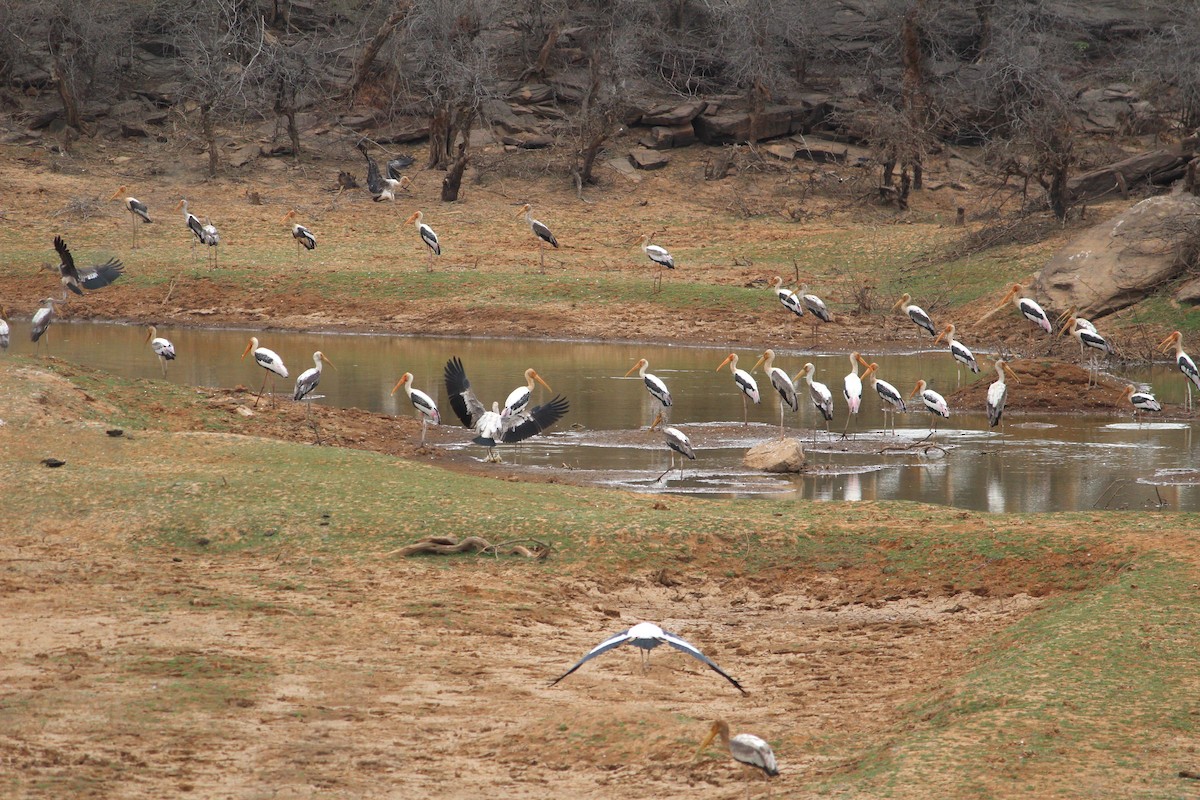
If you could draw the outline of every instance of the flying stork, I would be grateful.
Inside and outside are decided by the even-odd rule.
[[[549,244],[555,248],[559,247],[558,242],[548,227],[541,222],[531,217],[531,204],[524,204],[516,216],[524,216],[525,220],[538,240],[540,263],[540,270],[544,273],[544,250],[543,243]]]
[[[307,227],[298,223],[292,223],[290,227],[292,235],[296,242],[296,252],[298,258],[301,246],[310,251],[315,249],[317,245],[315,237]],[[297,216],[297,210],[293,209],[286,213],[280,222],[286,223]]]
[[[894,306],[892,310],[900,309],[914,324],[926,331],[931,335],[936,335],[937,331],[929,315],[920,307],[911,303],[911,295],[905,292]]]
[[[379,195],[384,191],[383,180],[378,166],[374,159],[370,156],[367,150],[366,139],[359,139],[355,146],[362,153],[366,160],[367,164],[367,172],[366,179],[368,191],[375,196],[376,201],[380,199]]]
[[[417,230],[422,241],[429,249],[429,257],[427,267],[427,271],[432,272],[434,256],[441,256],[441,251],[440,244],[437,236],[433,229],[422,221],[423,213],[418,210],[411,215],[405,222],[405,224],[415,223]]]
[[[434,401],[428,394],[412,387],[413,376],[412,372],[405,372],[393,388],[390,395],[394,395],[399,388],[403,387],[412,405],[422,420],[421,446],[425,444],[427,425],[431,422],[435,425],[440,425],[440,413]]]
[[[54,246],[60,259],[58,270],[63,287],[78,295],[83,296],[83,289],[94,291],[111,284],[123,275],[124,268],[121,262],[114,258],[103,264],[90,266],[82,273],[77,269],[70,251],[61,236],[54,236]],[[45,269],[54,270],[54,268],[44,264]]]
[[[693,760],[719,736],[722,743],[733,759],[752,774],[756,771],[761,771],[766,780],[779,774],[776,758],[769,744],[758,736],[746,733],[737,734],[731,738],[729,724],[721,719],[713,722],[707,735],[698,748]]]
[[[249,343],[240,358],[244,359],[247,354],[252,352],[256,363],[265,370],[264,379],[254,405],[255,409],[261,399],[268,377],[272,379],[272,398],[274,393],[274,376],[288,378],[288,371],[282,359],[273,351],[264,347],[260,347],[258,337],[251,337]]]
[[[735,384],[742,394],[744,414],[744,426],[748,424],[748,409],[746,399],[750,400],[755,404],[760,403],[760,394],[757,384],[751,375],[737,367],[738,357],[736,353],[731,353],[718,367],[715,371],[719,372],[728,364],[733,375]]]
[[[727,680],[744,695],[745,691],[739,683],[708,658],[696,647],[680,637],[664,630],[654,623],[641,622],[628,629],[611,636],[590,650],[573,666],[549,684],[553,686],[577,670],[586,662],[610,650],[627,643],[642,650],[643,662],[643,671],[648,665],[649,651],[662,644],[666,644],[691,656],[704,664]]]
[[[752,372],[762,364],[772,386],[780,396],[780,438],[784,439],[784,409],[785,405],[794,412],[798,411],[799,405],[795,385],[784,370],[773,366],[775,355],[773,349],[766,349],[750,372]]]
[[[649,394],[661,404],[662,408],[656,416],[650,427],[652,431],[661,420],[665,419],[666,409],[672,405],[672,400],[669,390],[663,381],[655,375],[647,372],[649,365],[648,359],[642,358],[623,376],[628,378],[634,371],[638,371],[639,376],[642,380]]]
[[[675,263],[673,258],[667,250],[657,245],[650,244],[654,233],[641,235],[638,243],[648,258],[659,266],[653,286],[653,292],[661,291],[661,284],[663,273],[663,266],[674,271]]]
[[[1183,349],[1181,332],[1176,330],[1159,343],[1158,349],[1164,353],[1173,347],[1175,352],[1175,362],[1178,369],[1187,379],[1187,409],[1191,411],[1192,407],[1191,389],[1194,384],[1200,390],[1200,371],[1193,360]]]
[[[147,205],[141,201],[131,196],[126,196],[121,199],[124,206],[131,213],[131,223],[133,234],[133,240],[131,249],[137,249],[137,218],[141,218],[144,223],[151,223]],[[110,196],[109,201],[116,200],[127,190],[127,186],[122,185]]]
[[[162,337],[158,337],[156,326],[149,325],[146,341],[150,344],[152,350],[159,360],[164,379],[167,373],[167,362],[176,359],[176,352],[173,344],[167,339]]]

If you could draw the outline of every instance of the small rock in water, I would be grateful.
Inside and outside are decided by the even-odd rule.
[[[746,468],[776,473],[797,473],[803,471],[805,464],[805,458],[801,442],[796,438],[780,440],[775,439],[760,443],[749,449],[743,459],[743,463]]]

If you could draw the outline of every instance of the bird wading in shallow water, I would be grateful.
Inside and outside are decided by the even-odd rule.
[[[506,417],[502,416],[498,402],[493,402],[491,411],[487,410],[474,394],[461,361],[458,357],[452,357],[444,367],[444,379],[450,404],[463,426],[474,431],[476,435],[473,441],[488,448],[487,462],[500,462],[496,447],[502,443],[516,443],[543,432],[562,418],[569,411],[569,404],[566,398],[557,395],[548,403],[534,407],[528,411]]]
[[[164,379],[167,373],[167,362],[176,359],[176,353],[174,345],[167,339],[162,337],[158,337],[156,325],[149,325],[146,340],[150,345],[152,350],[159,360]]]
[[[742,395],[744,415],[744,426],[748,424],[748,411],[747,398],[755,404],[760,403],[760,393],[756,382],[749,373],[737,367],[738,357],[736,353],[731,353],[718,367],[715,371],[720,372],[728,364],[733,375],[735,384]]]
[[[679,464],[680,480],[683,476],[684,458],[695,461],[695,453],[690,441],[686,435],[677,428],[668,426],[663,429],[664,438],[668,447],[671,452],[669,466],[658,478],[656,482],[661,480],[674,468],[674,452],[681,455]]]
[[[1187,410],[1192,411],[1192,401],[1191,392],[1193,384],[1200,391],[1200,373],[1195,362],[1183,349],[1181,332],[1177,330],[1166,337],[1158,346],[1159,351],[1165,353],[1170,349],[1174,348],[1174,360],[1177,367],[1187,380]]]
[[[766,349],[752,369],[751,373],[762,364],[771,384],[776,391],[780,399],[780,438],[784,439],[784,410],[785,406],[793,412],[798,411],[799,405],[795,386],[785,371],[773,365],[775,354],[772,349]]]
[[[658,377],[648,372],[649,363],[647,359],[641,358],[624,376],[629,377],[633,372],[637,371],[649,394],[660,403],[661,407],[649,429],[653,431],[659,422],[666,419],[666,409],[672,405],[672,399],[666,384]]]

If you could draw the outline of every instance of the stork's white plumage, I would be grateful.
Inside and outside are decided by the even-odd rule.
[[[137,249],[137,219],[140,218],[145,223],[151,223],[147,205],[136,198],[130,196],[120,197],[127,190],[127,186],[122,185],[110,196],[109,201],[116,200],[120,198],[124,207],[131,213],[131,227],[133,234],[132,249]]]
[[[955,338],[956,328],[953,323],[947,323],[935,339],[934,344],[936,344],[945,338],[952,356],[956,362],[969,368],[973,374],[978,374],[980,370],[976,359],[968,348]]]
[[[695,453],[689,438],[676,427],[667,426],[663,430],[664,437],[669,450],[672,451],[671,460],[667,469],[657,480],[661,480],[674,467],[674,453],[679,453],[681,457],[679,467],[681,480],[683,476],[683,459],[695,460]]]
[[[1138,412],[1161,412],[1162,406],[1150,392],[1144,391],[1139,391],[1132,385],[1127,385],[1123,391],[1122,399],[1126,400],[1133,406],[1135,423],[1137,419]]]
[[[433,399],[427,394],[422,391],[412,387],[413,376],[412,372],[405,372],[391,391],[392,396],[402,385],[412,405],[422,420],[422,426],[421,445],[425,443],[427,425],[431,423],[435,425],[440,425],[440,413]]]
[[[500,414],[499,402],[494,402],[490,411],[486,409],[473,392],[461,360],[457,357],[452,357],[443,370],[449,403],[464,427],[471,429],[477,434],[473,441],[489,448],[488,461],[500,461],[495,449],[499,443],[515,443],[539,434],[560,420],[569,410],[569,404],[566,398],[557,395],[548,402],[524,412],[505,417]]]
[[[906,412],[907,408],[903,397],[894,386],[885,380],[879,379],[876,375],[879,365],[873,362],[869,364],[860,356],[858,361],[866,368],[861,379],[869,383],[882,401],[888,405],[884,407],[885,418],[890,414],[892,418],[892,429],[895,433],[894,412]]]
[[[388,201],[395,202],[395,192],[407,188],[411,182],[407,176],[401,176],[399,180],[388,178],[381,178],[382,187],[381,191],[373,197],[374,202]]]
[[[264,347],[260,347],[258,337],[251,337],[250,341],[242,355],[243,360],[247,354],[252,352],[256,363],[265,370],[263,385],[260,389],[254,407],[256,407],[261,399],[268,377],[272,382],[272,395],[274,391],[274,376],[288,378],[288,371],[282,359],[273,351]]]
[[[766,779],[779,775],[776,758],[769,744],[758,736],[744,733],[730,737],[730,726],[722,719],[713,722],[708,734],[698,748],[695,758],[719,736],[723,744],[734,760],[744,767],[761,771]]]
[[[51,297],[46,298],[42,301],[42,305],[33,315],[31,319],[30,336],[32,342],[37,343],[36,351],[40,353],[40,340],[47,332],[49,327],[56,315],[56,305],[64,303],[66,299],[65,291],[63,298],[59,299]],[[47,335],[47,347],[49,348]]]
[[[1187,407],[1190,412],[1192,407],[1191,390],[1193,385],[1200,390],[1200,373],[1195,362],[1183,349],[1181,332],[1176,330],[1159,343],[1158,348],[1162,353],[1174,348],[1175,365],[1188,381],[1187,388]]]
[[[220,237],[217,228],[209,222],[201,223],[197,217],[189,212],[187,199],[181,199],[176,206],[176,210],[182,210],[184,217],[185,225],[194,236],[191,242],[191,247],[194,258],[194,250],[197,243],[211,248],[209,257],[215,266],[217,254],[216,248],[220,242]]]
[[[823,300],[816,295],[807,292],[807,285],[803,285],[799,291],[800,298],[805,307],[811,314],[822,322],[832,322],[832,315],[828,310]]]
[[[1014,283],[998,305],[980,320],[985,319],[993,313],[1003,308],[1011,301],[1021,315],[1026,319],[1036,325],[1049,335],[1053,335],[1053,327],[1046,313],[1038,303],[1031,298],[1020,296],[1026,288],[1020,284]]]
[[[7,350],[10,344],[10,327],[7,320],[8,310],[6,307],[0,307],[0,350]]]
[[[642,650],[644,657],[648,656],[649,651],[662,644],[666,644],[687,654],[704,664],[724,678],[742,693],[746,693],[740,684],[706,656],[696,647],[680,637],[664,630],[654,623],[641,622],[624,631],[614,634],[589,651],[573,666],[549,684],[553,686],[577,670],[586,662],[610,650],[627,643]],[[643,661],[644,666],[649,661]]]
[[[750,374],[737,367],[738,357],[736,353],[732,353],[717,367],[717,373],[728,364],[733,375],[735,384],[742,395],[744,412],[744,425],[748,425],[748,411],[746,400],[750,399],[754,404],[760,403],[760,393],[756,382]]]
[[[762,364],[770,382],[780,397],[780,437],[783,438],[784,432],[784,406],[788,407],[794,412],[798,411],[799,405],[796,389],[791,379],[784,370],[773,366],[775,355],[773,349],[766,349],[750,372]]]
[[[655,292],[661,288],[662,272],[663,267],[673,270],[675,269],[675,263],[672,256],[666,249],[656,245],[650,244],[653,234],[643,234],[638,242],[648,258],[659,266],[655,280]]]
[[[1093,327],[1081,326],[1079,318],[1071,316],[1059,332],[1060,336],[1068,333],[1079,341],[1081,350],[1081,360],[1088,349],[1105,356],[1110,355],[1112,348],[1104,337]],[[1089,362],[1089,387],[1094,377],[1097,382],[1099,367],[1095,364],[1094,353]]]
[[[317,242],[312,232],[304,225],[297,223],[291,223],[290,228],[291,234],[295,241],[297,246],[297,257],[301,248],[311,251],[317,246]],[[281,221],[285,223],[297,217],[297,211],[293,209],[286,213]]]
[[[174,345],[167,339],[162,337],[158,337],[156,326],[150,325],[148,328],[148,332],[146,340],[150,345],[154,354],[158,357],[164,378],[166,376],[167,368],[167,362],[176,359],[176,353]]]
[[[647,359],[641,358],[624,376],[628,377],[636,370],[650,395],[657,400],[663,408],[656,417],[650,428],[652,431],[665,414],[665,409],[672,405],[672,399],[667,386],[661,379],[647,371],[649,365]]]
[[[1005,381],[1005,372],[1019,382],[1019,378],[1008,365],[1007,361],[1000,359],[994,363],[998,378],[988,388],[986,400],[986,408],[990,427],[996,427],[1000,422],[1002,418],[1007,396],[1007,385]]]
[[[911,303],[911,295],[907,293],[903,293],[901,297],[893,307],[893,310],[899,309],[915,324],[926,331],[931,335],[936,335],[937,331],[929,315],[920,307]]]
[[[798,316],[803,317],[805,313],[804,305],[798,294],[788,289],[782,288],[783,280],[781,276],[775,276],[771,282],[771,287],[773,292],[779,301],[784,307]]]
[[[532,398],[535,381],[549,391],[553,391],[537,372],[532,368],[528,368],[523,375],[527,382],[513,390],[507,397],[500,415],[505,418],[522,413],[528,406]]]
[[[949,419],[950,415],[948,404],[942,395],[931,389],[927,388],[927,383],[921,378],[908,398],[919,396],[924,406],[934,417],[932,430],[936,432],[937,418]]]
[[[795,376],[796,383],[803,376],[809,388],[809,396],[814,406],[825,420],[828,436],[829,434],[829,423],[833,417],[833,397],[828,387],[823,383],[814,380],[815,367],[811,362],[805,364],[801,371]],[[816,432],[814,428],[814,443],[816,439]]]
[[[858,374],[859,362],[862,356],[857,352],[853,352],[849,356],[852,371],[844,377],[844,385],[843,396],[846,401],[848,410],[846,425],[843,432],[842,438],[846,437],[851,418],[857,417],[860,408],[863,388],[862,381]]]
[[[538,241],[540,268],[544,272],[544,252],[543,243],[549,244],[555,248],[559,247],[557,240],[546,225],[531,217],[531,204],[525,204],[518,212],[517,216],[523,216]]]
[[[322,376],[324,362],[334,366],[333,362],[320,351],[315,351],[313,355],[314,367],[304,371],[297,380],[292,398],[297,401],[305,400],[317,387]]]
[[[437,235],[429,225],[423,223],[423,213],[418,210],[411,215],[404,224],[415,224],[421,240],[426,245],[429,250],[429,257],[426,271],[433,272],[433,260],[434,256],[440,256],[441,252],[440,244]]]

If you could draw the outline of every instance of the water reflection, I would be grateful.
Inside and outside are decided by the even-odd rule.
[[[441,406],[444,420],[452,420],[441,375],[447,358],[461,356],[476,393],[486,404],[504,399],[531,366],[571,402],[571,412],[553,433],[504,450],[504,458],[532,469],[558,469],[566,464],[591,481],[642,492],[674,492],[728,497],[760,495],[832,500],[909,499],[993,512],[1156,507],[1200,511],[1192,421],[1135,422],[1103,415],[1010,415],[1003,432],[989,430],[983,409],[956,408],[931,440],[939,447],[910,447],[929,435],[929,415],[923,410],[898,417],[897,437],[882,436],[884,421],[878,400],[868,393],[848,439],[837,437],[846,416],[840,392],[847,356],[776,349],[779,366],[794,375],[807,360],[834,392],[836,411],[832,437],[805,396],[799,413],[786,412],[785,423],[793,435],[803,435],[814,472],[803,476],[768,475],[747,470],[740,463],[746,447],[778,435],[778,398],[764,390],[762,403],[749,409],[750,425],[741,426],[742,400],[727,372],[714,371],[729,351],[679,346],[267,332],[255,331],[263,345],[280,353],[294,377],[278,385],[289,394],[295,376],[310,365],[316,349],[328,354],[339,367],[322,377],[320,402],[396,415],[413,415],[404,393],[389,394],[403,372],[414,372],[414,386],[430,394]],[[171,382],[212,387],[259,386],[262,371],[249,360],[238,360],[251,331],[159,327],[159,334],[174,341],[179,355],[167,375]],[[59,322],[50,329],[50,352],[57,357],[128,376],[159,380],[159,367],[140,326]],[[643,356],[669,387],[674,400],[669,419],[691,438],[698,460],[659,479],[669,460],[661,435],[643,430],[659,408],[636,375],[623,376]],[[865,355],[879,362],[885,378],[899,387],[911,387],[920,377],[948,397],[955,391],[955,364],[944,351],[914,355]],[[1151,387],[1163,402],[1175,405],[1185,400],[1184,380],[1168,363],[1125,376]],[[482,456],[463,431],[447,427],[431,432],[431,441]],[[27,321],[13,323],[13,351],[32,352]],[[533,402],[544,402],[552,395],[538,386]],[[742,362],[753,364],[759,353],[743,349]],[[761,389],[769,384],[756,372]]]

